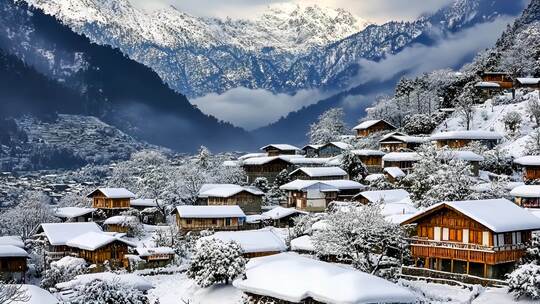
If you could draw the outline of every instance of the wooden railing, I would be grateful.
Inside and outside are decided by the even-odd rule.
[[[411,241],[411,249],[413,256],[420,257],[438,258],[458,260],[482,263],[491,264],[495,264],[518,261],[524,253],[525,244],[521,244],[500,246],[496,247],[454,242],[436,241],[419,238],[414,238],[409,240]]]

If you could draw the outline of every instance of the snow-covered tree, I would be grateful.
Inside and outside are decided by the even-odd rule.
[[[0,303],[5,304],[24,303],[28,302],[31,298],[31,296],[27,294],[23,286],[23,285],[10,284],[6,284],[0,280]]]
[[[51,263],[49,268],[45,271],[40,285],[41,287],[46,289],[53,288],[57,283],[70,281],[77,275],[83,274],[87,271],[87,267],[86,263],[84,259],[67,256],[57,261]]]
[[[403,125],[403,129],[406,133],[411,135],[420,134],[430,134],[443,120],[445,116],[441,113],[430,114],[417,114],[409,115],[405,116]]]
[[[84,284],[78,285],[73,288],[74,298],[67,303],[74,304],[104,304],[102,303],[111,304],[147,304],[148,301],[146,296],[139,290],[117,280],[110,281],[97,279]]]
[[[405,239],[406,235],[402,227],[385,220],[378,204],[358,207],[352,206],[348,208],[338,208],[326,217],[327,229],[319,231],[311,237],[318,256],[335,256],[339,259],[352,262],[355,267],[366,272],[377,275],[385,275],[390,268],[401,266],[399,253],[403,250],[406,243]]]
[[[262,192],[266,193],[268,192],[270,188],[268,180],[266,177],[258,177],[253,181],[254,182],[250,185],[256,187],[262,191]]]
[[[525,154],[528,155],[540,155],[540,129],[537,129],[530,133],[525,145]]]
[[[368,171],[366,167],[362,162],[359,156],[353,153],[349,150],[345,150],[342,154],[340,163],[340,167],[349,175],[349,179],[357,181],[361,181],[364,177],[368,175]]]
[[[470,130],[471,124],[474,116],[475,108],[475,104],[479,103],[479,94],[471,83],[466,86],[463,90],[462,94],[455,100],[456,106],[456,111],[460,116],[462,120],[465,125],[467,130]]]
[[[325,215],[322,213],[310,213],[303,216],[293,218],[294,224],[291,237],[296,238],[306,234],[310,235],[312,232],[312,225],[317,222],[323,219]]]
[[[508,276],[508,291],[513,294],[516,298],[520,298],[524,296],[532,299],[536,300],[540,299],[540,266],[536,264],[531,263],[521,265]]]
[[[236,278],[244,274],[246,262],[241,248],[236,242],[225,242],[215,239],[203,239],[198,242],[198,247],[192,259],[187,272],[187,276],[195,281],[200,287],[208,287],[214,284],[224,283],[227,284]]]
[[[348,133],[348,129],[344,121],[344,112],[342,108],[334,108],[327,111],[320,115],[317,122],[312,124],[308,133],[308,136],[311,144],[325,144],[330,142],[339,140],[339,137]]]
[[[483,153],[484,160],[480,164],[480,169],[491,172],[497,174],[502,174],[511,175],[513,172],[513,158],[509,154],[507,150],[496,147],[495,149],[487,151]]]
[[[90,207],[90,203],[87,197],[85,195],[91,191],[83,191],[80,193],[69,193],[64,196],[59,200],[58,205],[60,207]]]
[[[521,126],[523,120],[522,119],[521,114],[515,111],[511,111],[506,114],[503,118],[503,122],[505,126],[505,128],[510,135],[513,136],[517,135],[518,132]]]
[[[527,104],[527,110],[529,114],[536,124],[537,127],[540,126],[540,99],[538,98],[530,98]]]

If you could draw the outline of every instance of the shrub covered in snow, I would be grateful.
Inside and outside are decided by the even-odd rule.
[[[45,271],[41,283],[41,287],[47,289],[52,288],[58,283],[62,282],[66,282],[73,279],[77,275],[85,273],[87,269],[86,263],[84,259],[67,256],[55,262],[50,263],[50,268]]]
[[[508,151],[500,148],[495,148],[495,149],[487,151],[483,153],[484,161],[480,162],[480,169],[482,170],[491,172],[497,174],[502,174],[511,175],[513,172],[513,158],[509,155]]]
[[[187,276],[195,281],[200,287],[208,287],[214,284],[223,283],[227,284],[236,278],[244,274],[246,262],[240,245],[234,242],[225,242],[215,239],[206,239],[199,241],[199,245],[193,257],[187,272]]]
[[[443,113],[439,113],[430,114],[416,114],[405,116],[403,125],[403,129],[406,133],[411,135],[418,134],[428,134],[432,133],[435,128],[443,121],[444,117]]]
[[[526,143],[525,148],[525,154],[528,155],[540,155],[540,129],[537,129],[529,134],[529,137]]]
[[[351,180],[360,181],[366,176],[368,175],[368,171],[366,167],[362,162],[359,155],[354,154],[349,150],[345,150],[342,155],[340,166],[348,175]]]
[[[141,291],[118,281],[94,280],[86,284],[76,286],[73,290],[75,295],[73,299],[67,303],[74,304],[148,304],[148,299]]]
[[[330,142],[339,140],[341,135],[349,134],[348,129],[344,121],[344,112],[342,108],[334,108],[325,112],[319,116],[318,121],[312,124],[308,133],[308,136],[311,144],[325,144]]]
[[[310,234],[312,233],[312,225],[317,222],[323,219],[324,214],[320,213],[309,213],[308,215],[295,217],[293,220],[294,222],[294,226],[292,230],[292,234],[291,238],[295,238],[299,237],[303,235]]]
[[[506,114],[503,118],[503,122],[508,133],[509,134],[513,136],[517,135],[523,121],[521,114],[515,111],[511,111]]]
[[[513,293],[517,299],[524,296],[534,299],[540,299],[540,266],[533,263],[529,263],[520,266],[508,276],[508,280],[509,292]]]

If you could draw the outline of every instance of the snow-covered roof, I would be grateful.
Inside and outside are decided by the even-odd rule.
[[[371,174],[367,176],[364,179],[365,181],[372,182],[379,179],[385,179],[385,178],[384,174]]]
[[[368,120],[359,124],[352,129],[355,130],[362,130],[367,129],[375,125],[380,122],[384,122],[392,126],[391,124],[383,120]]]
[[[494,184],[492,182],[489,182],[485,183],[477,184],[471,187],[472,190],[478,192],[484,192],[491,191],[493,188]],[[509,191],[510,191],[517,187],[524,185],[524,183],[522,182],[507,182],[505,183],[504,184],[504,188]]]
[[[175,254],[175,252],[173,248],[169,247],[158,247],[148,248],[142,247],[138,247],[134,249],[137,251],[138,255],[142,257],[146,257],[156,255],[171,255]]]
[[[271,149],[271,148],[282,151],[297,151],[301,150],[297,147],[289,144],[272,144],[261,147],[260,149],[263,150]]]
[[[124,243],[130,246],[134,247],[135,245],[123,239],[116,237],[110,235],[102,232],[88,232],[67,241],[66,244],[67,246],[81,249],[85,250],[94,251],[98,249],[114,242],[119,241]]]
[[[503,138],[501,134],[493,131],[477,130],[464,130],[460,131],[455,131],[441,132],[433,135],[429,138],[433,141],[461,139],[466,140],[499,140]]]
[[[309,189],[317,189],[321,191],[336,191],[345,190],[360,189],[365,188],[365,186],[357,182],[349,180],[326,180],[322,181],[312,180],[295,180],[280,187],[281,190],[298,191]]]
[[[158,199],[156,204],[156,199],[146,199],[141,198],[137,199],[131,200],[130,205],[133,207],[157,207],[159,203],[161,206],[163,203],[160,199],[159,201]]]
[[[293,208],[286,208],[279,206],[277,207],[272,209],[261,214],[264,218],[268,218],[271,219],[276,220],[289,216],[293,214],[307,214],[304,212],[300,211]]]
[[[415,152],[392,152],[383,156],[382,160],[385,161],[395,162],[402,161],[419,161],[421,158],[419,154]]]
[[[351,145],[347,143],[341,142],[331,142],[327,144],[326,144],[319,148],[325,147],[331,145],[335,146],[342,150],[346,150],[351,148]]]
[[[201,206],[183,205],[176,208],[177,211],[182,218],[243,218],[246,216],[240,207],[236,205],[226,206]]]
[[[108,198],[135,198],[135,194],[124,188],[99,188],[88,194],[88,198],[89,197],[93,196],[96,192],[100,192]]]
[[[515,197],[536,198],[540,198],[540,185],[523,185],[517,187],[512,190],[511,189],[510,195],[511,195]]]
[[[472,162],[474,161],[479,162],[484,161],[484,157],[475,153],[471,151],[448,151],[438,154],[441,159],[449,160],[451,159],[464,161],[468,162]]]
[[[283,161],[291,163],[290,158],[282,156],[273,156],[271,157],[257,157],[245,159],[243,162],[244,165],[263,165],[271,162],[275,160],[279,159]]]
[[[375,203],[383,202],[386,203],[392,203],[401,201],[410,197],[410,194],[406,190],[402,189],[393,189],[391,190],[385,190],[365,191],[358,194],[358,196],[361,196],[365,198],[370,202]]]
[[[249,186],[243,186],[232,184],[204,184],[199,191],[198,196],[202,198],[215,197],[225,198],[233,196],[237,194],[245,191],[254,195],[261,196],[265,195],[261,190],[255,187]]]
[[[48,240],[51,245],[56,246],[66,245],[67,241],[74,238],[79,236],[88,232],[94,232],[101,233],[102,231],[100,227],[96,223],[92,222],[85,222],[83,223],[47,223],[41,224],[41,228],[42,228]]]
[[[480,88],[500,88],[500,85],[497,83],[493,82],[481,81],[482,82],[477,82],[475,85],[475,87]]]
[[[222,166],[227,167],[237,167],[241,165],[240,161],[232,160],[227,160],[222,163]]]
[[[243,160],[256,157],[266,157],[267,155],[267,153],[250,153],[243,155],[237,158],[240,160]]]
[[[391,177],[396,178],[403,177],[407,175],[398,167],[388,167],[383,169],[383,172],[388,173]]]
[[[381,278],[347,267],[317,260],[289,252],[270,256],[251,259],[246,266],[246,278],[235,280],[232,285],[245,292],[271,297],[292,302],[300,302],[308,298],[324,303],[338,304],[355,303],[415,303],[417,299],[410,291]]]
[[[293,164],[298,166],[305,165],[323,165],[328,164],[328,162],[332,159],[330,158],[316,158],[307,157],[303,158],[291,158],[289,161]]]
[[[283,239],[277,235],[270,229],[262,229],[258,230],[232,231],[221,231],[200,239],[218,239],[225,242],[233,241],[238,243],[242,249],[244,253],[273,252],[282,252],[287,250],[287,247]]]
[[[322,182],[340,190],[353,190],[357,189],[359,190],[365,188],[366,188],[366,186],[358,182],[350,180],[326,180]]]
[[[116,216],[113,216],[106,219],[103,223],[105,225],[119,225],[131,223],[138,223],[139,221],[137,217],[135,216],[129,216],[120,215]]]
[[[514,160],[514,163],[524,166],[540,166],[540,156],[523,156],[525,157],[521,157]]]
[[[381,215],[386,216],[384,217],[395,215],[401,215],[405,214],[410,215],[416,214],[419,210],[413,206],[412,201],[409,199],[405,199],[403,200],[391,203],[387,203],[383,204],[380,206],[381,210]]]
[[[309,176],[310,177],[314,177],[314,178],[318,177],[339,176],[345,176],[348,174],[344,170],[338,167],[303,167],[298,169],[297,169],[290,173],[290,175],[294,175],[298,172],[302,172]]]
[[[116,282],[142,291],[146,291],[154,287],[151,283],[144,278],[135,274],[117,274],[110,272],[102,272],[100,273],[93,273],[89,274],[77,275],[74,279],[69,281],[56,284],[56,288],[60,290],[64,290],[71,289],[77,286],[85,285],[95,280],[99,280],[109,282]]]
[[[423,137],[404,135],[400,133],[396,132],[395,133],[391,133],[384,136],[383,136],[379,142],[391,142],[391,139],[395,139],[399,142],[412,143],[417,143],[419,144],[424,143],[429,140],[429,137]]]
[[[303,150],[310,149],[308,148],[314,149],[316,150],[320,148],[325,145],[319,144],[307,144],[309,145],[305,145],[302,149]]]
[[[330,226],[329,222],[326,220],[321,220],[312,224],[311,229],[315,231],[322,231],[327,230]]]
[[[310,236],[309,235],[305,235],[294,239],[290,241],[291,250],[296,251],[303,251],[314,252],[315,248],[312,241]]]
[[[0,257],[27,257],[28,253],[23,249],[19,247],[12,245],[0,245]]]
[[[59,300],[49,292],[43,289],[38,287],[39,286],[23,284],[21,287],[21,291],[23,291],[27,297],[23,300],[10,301],[9,304],[58,304]]]
[[[92,208],[74,207],[64,207],[62,208],[57,208],[55,211],[55,216],[56,216],[60,218],[73,218],[86,215],[91,213],[95,211],[97,209]]]
[[[520,84],[525,85],[538,85],[540,82],[540,78],[526,77],[522,78],[517,78],[517,80]]]
[[[490,199],[486,200],[459,201],[451,202],[443,202],[432,206],[418,213],[403,223],[413,223],[418,219],[428,214],[432,211],[446,206],[455,210],[474,220],[483,225],[492,231],[498,233],[514,231],[533,230],[540,230],[540,219],[521,207],[506,199]]]
[[[384,156],[386,153],[382,151],[378,150],[362,149],[358,150],[351,150],[351,153],[355,155],[364,156]]]
[[[19,236],[0,236],[0,245],[12,245],[20,248],[24,248],[25,246],[23,241],[21,237]]]

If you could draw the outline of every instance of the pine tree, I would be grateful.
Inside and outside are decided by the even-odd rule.
[[[342,154],[340,166],[343,170],[347,172],[349,179],[357,181],[361,181],[364,177],[368,175],[368,171],[366,167],[362,162],[359,156],[354,154],[349,150],[345,150]]]
[[[340,136],[344,135],[348,133],[348,129],[344,121],[344,112],[342,108],[334,108],[325,112],[319,116],[318,121],[310,126],[310,130],[307,135],[308,135],[311,144],[325,144],[330,142],[339,140]]]

